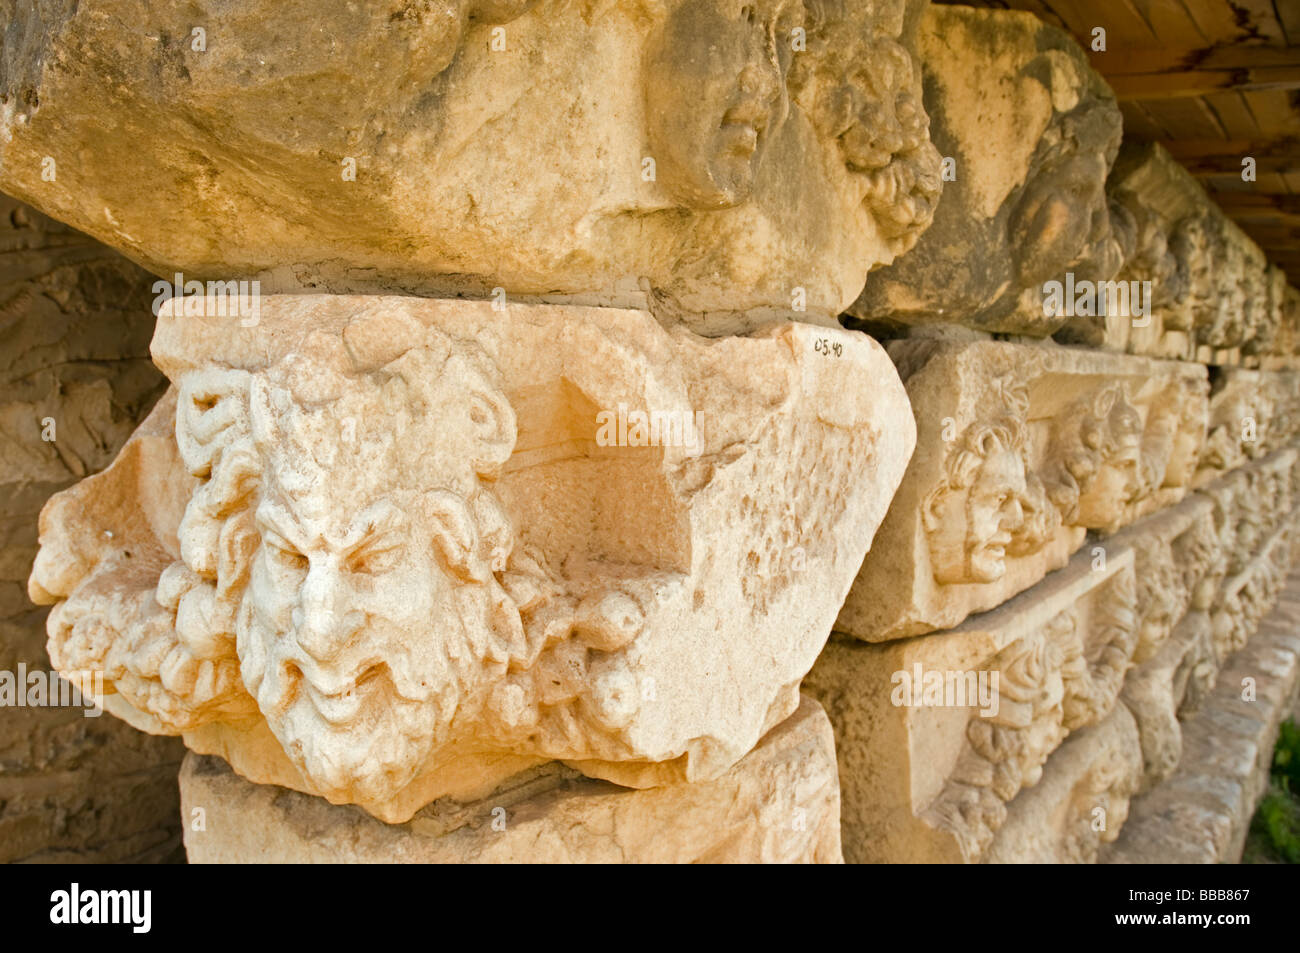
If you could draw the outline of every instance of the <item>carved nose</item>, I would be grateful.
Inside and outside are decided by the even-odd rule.
[[[301,647],[314,659],[321,661],[331,661],[349,644],[359,628],[362,615],[350,609],[346,591],[337,569],[325,560],[312,561],[300,594],[299,604],[293,614],[295,637]]]
[[[1008,500],[1006,506],[1007,517],[1010,524],[1010,528],[1015,529],[1020,527],[1024,521],[1024,508],[1019,497],[1013,495]]]
[[[739,79],[739,86],[743,93],[758,100],[767,108],[776,101],[780,93],[780,76],[779,67],[774,57],[768,56],[766,51],[756,51],[755,58],[750,61],[741,72]]]

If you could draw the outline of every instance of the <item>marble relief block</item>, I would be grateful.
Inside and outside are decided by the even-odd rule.
[[[888,343],[889,352],[904,379],[918,427],[918,450],[836,623],[836,630],[869,641],[882,641],[950,627],[973,613],[991,609],[1065,564],[1089,531],[1112,532],[1151,510],[1174,504],[1186,494],[1205,438],[1206,372],[1198,366],[1046,345],[912,338]]]
[[[824,713],[806,697],[795,714],[767,734],[756,748],[716,779],[636,791],[589,778],[553,762],[517,776],[483,798],[466,802],[439,798],[403,824],[388,825],[347,806],[336,806],[303,794],[243,780],[217,758],[189,754],[180,776],[183,815],[202,809],[206,820],[203,831],[185,830],[189,863],[533,863],[842,863],[839,839],[839,793],[831,728]]]
[[[361,806],[384,821],[403,822],[436,797],[476,798],[517,772],[557,759],[586,775],[637,788],[719,777],[797,708],[799,682],[814,662],[907,464],[916,437],[906,394],[883,348],[858,333],[793,324],[718,341],[664,328],[646,311],[459,301],[381,296],[264,296],[257,324],[170,303],[164,307],[151,351],[173,386],[108,469],[51,499],[41,517],[41,548],[28,586],[33,600],[50,605],[48,652],[60,672],[104,671],[110,711],[149,732],[181,735],[194,752],[220,755],[243,777]]]
[[[444,0],[433,2],[324,0],[99,0],[87,4],[25,6],[8,17],[0,121],[0,187],[165,275],[199,279],[258,278],[266,291],[373,291],[564,300],[641,307],[715,335],[752,328],[777,316],[830,325],[861,290],[869,270],[909,249],[930,222],[941,190],[940,157],[930,141],[912,39],[923,0],[854,4],[831,0]],[[46,156],[57,164],[57,178],[42,177]]]
[[[1120,145],[1122,119],[1113,95],[1071,36],[1028,13],[933,4],[927,8],[916,37],[932,140],[947,162],[943,195],[931,225],[908,254],[873,273],[848,314],[871,327],[895,328],[947,322],[990,331],[1047,336],[1067,321],[1067,312],[1045,313],[1043,283],[1053,280],[1105,281],[1121,264],[1121,247],[1112,233],[1105,184]]]
[[[1115,708],[1141,634],[1133,550],[1111,545],[1103,556],[1081,551],[1064,568],[994,610],[970,618],[952,630],[879,645],[834,637],[805,681],[803,690],[823,703],[835,728],[842,791],[843,845],[848,862],[975,862],[982,858],[1008,817],[1009,805],[1038,782],[1051,753],[1073,732],[1104,720]]]

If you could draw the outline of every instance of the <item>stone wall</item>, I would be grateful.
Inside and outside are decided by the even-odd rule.
[[[162,379],[147,357],[152,327],[150,277],[116,253],[12,199],[0,198],[0,289],[4,339],[0,402],[0,669],[7,673],[49,671],[44,635],[47,610],[32,605],[24,590],[37,548],[37,516],[49,496],[107,465],[162,391]],[[82,707],[6,707],[0,720],[0,861],[158,861],[176,858],[179,842],[178,794],[175,779],[183,749],[176,741],[142,734],[112,717],[86,717]]]
[[[190,861],[1100,862],[1234,858],[1259,789],[1258,768],[1300,676],[1286,618],[1271,617],[1300,548],[1300,295],[1166,153],[1125,139],[1116,98],[1070,37],[1024,13],[895,2],[732,6],[711,0],[461,1],[443,9],[316,3],[341,39],[325,55],[295,23],[300,4],[101,1],[10,16],[0,86],[0,186],[178,282],[148,345],[163,382],[143,360],[149,305],[143,272],[101,252],[96,273],[135,277],[61,309],[127,358],[111,380],[77,371],[107,359],[92,335],[59,331],[40,380],[14,398],[32,457],[30,501],[46,502],[35,560],[28,526],[12,575],[48,613],[46,646],[54,668],[84,688],[103,683],[108,717],[79,730],[120,732],[104,814],[128,802],[139,831],[122,856],[164,851],[179,816]],[[116,793],[119,783],[164,792],[180,748],[182,808]],[[44,400],[61,428],[54,444],[35,443]],[[32,771],[31,787],[75,791],[53,771]],[[1172,829],[1187,832],[1179,851],[1156,850]],[[33,833],[29,855],[66,846]]]

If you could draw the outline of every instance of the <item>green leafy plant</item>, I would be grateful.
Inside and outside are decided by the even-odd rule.
[[[1247,862],[1277,862],[1300,864],[1300,725],[1288,718],[1280,727],[1271,767],[1269,789],[1262,800],[1252,821],[1248,846],[1243,859]]]
[[[1281,723],[1271,771],[1273,777],[1289,783],[1290,790],[1300,795],[1300,725],[1289,719]]]

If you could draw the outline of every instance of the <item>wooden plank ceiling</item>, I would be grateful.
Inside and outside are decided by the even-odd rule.
[[[1126,138],[1160,142],[1199,179],[1214,200],[1285,270],[1292,285],[1300,286],[1300,0],[967,0],[968,5],[1026,10],[1070,32],[1087,52],[1093,65],[1114,88],[1123,112]],[[1256,159],[1257,181],[1242,181],[1242,161],[1247,155]],[[1090,49],[1095,26],[1106,30],[1105,52]]]

